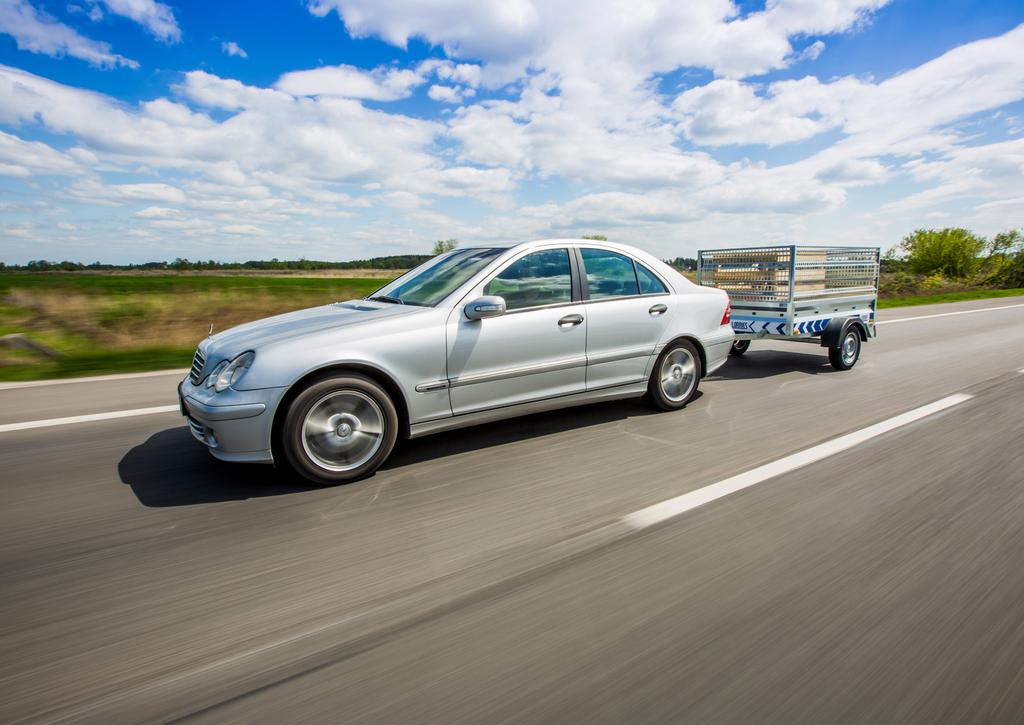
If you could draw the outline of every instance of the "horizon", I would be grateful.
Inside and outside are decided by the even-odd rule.
[[[429,252],[433,240],[455,238],[464,247],[512,238],[576,237],[597,232],[665,258],[694,257],[698,248],[778,243],[892,247],[915,228],[955,226],[986,236],[1024,224],[1024,4],[1007,2],[848,0],[678,3],[654,2],[642,9],[606,3],[452,3],[428,11],[406,0],[382,6],[369,0],[323,0],[252,7],[239,3],[0,0],[0,262],[23,265],[32,260],[93,260],[116,266],[178,257],[232,263],[279,258],[337,262]]]

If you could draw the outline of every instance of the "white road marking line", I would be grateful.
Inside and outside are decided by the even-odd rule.
[[[0,433],[45,427],[123,418],[169,412],[176,412],[180,410],[178,405],[159,406],[84,415],[7,424],[0,425]]]
[[[163,376],[178,375],[183,376],[190,370],[183,368],[178,369],[107,375],[44,380],[20,382],[0,383],[0,390],[80,383],[114,381]]]
[[[970,394],[955,394],[881,422],[839,437],[718,482],[630,513],[621,518],[623,523],[635,530],[643,529],[729,495],[849,449],[880,435],[971,399]]]
[[[962,315],[1015,308],[1024,307],[1024,303],[1016,304],[959,311],[942,313],[890,320],[885,320],[877,321],[876,325],[900,323],[925,319],[929,319],[950,316]]]

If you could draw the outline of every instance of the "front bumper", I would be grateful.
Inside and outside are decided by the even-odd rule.
[[[271,388],[248,391],[227,390],[217,394],[204,387],[193,385],[187,377],[178,386],[179,403],[193,437],[205,445],[213,456],[222,460],[236,462],[273,463],[271,447],[271,432],[274,412],[286,388]]]

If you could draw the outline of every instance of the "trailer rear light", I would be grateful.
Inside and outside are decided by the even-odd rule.
[[[720,325],[731,325],[731,300],[727,300],[727,304],[721,321]]]

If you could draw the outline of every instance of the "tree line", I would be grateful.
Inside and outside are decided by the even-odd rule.
[[[155,261],[136,264],[119,265],[96,262],[90,264],[68,261],[33,260],[24,265],[6,265],[0,261],[0,271],[52,272],[57,271],[90,271],[94,272],[117,271],[216,271],[220,270],[287,271],[308,271],[342,269],[378,269],[403,270],[411,268],[429,259],[431,255],[393,255],[341,262],[303,259],[295,260],[252,260],[244,262],[219,262],[215,260],[191,260],[179,257],[171,261]]]
[[[1001,232],[989,239],[957,226],[941,229],[919,229],[906,236],[882,257],[882,272],[896,275],[925,277],[935,286],[950,281],[961,283],[1005,287],[1024,287],[1024,233],[1016,229]],[[244,262],[224,262],[178,258],[171,261],[155,261],[137,264],[118,265],[95,262],[90,264],[68,261],[33,260],[24,265],[6,265],[0,261],[0,271],[50,272],[55,271],[212,271],[225,270],[282,271],[309,271],[339,269],[377,269],[404,270],[417,266],[432,256],[453,250],[459,245],[456,239],[445,239],[434,242],[432,254],[393,255],[346,261],[298,260],[252,260]],[[663,261],[677,269],[691,271],[697,268],[697,258],[677,257]],[[583,239],[607,240],[602,234],[582,235]]]

